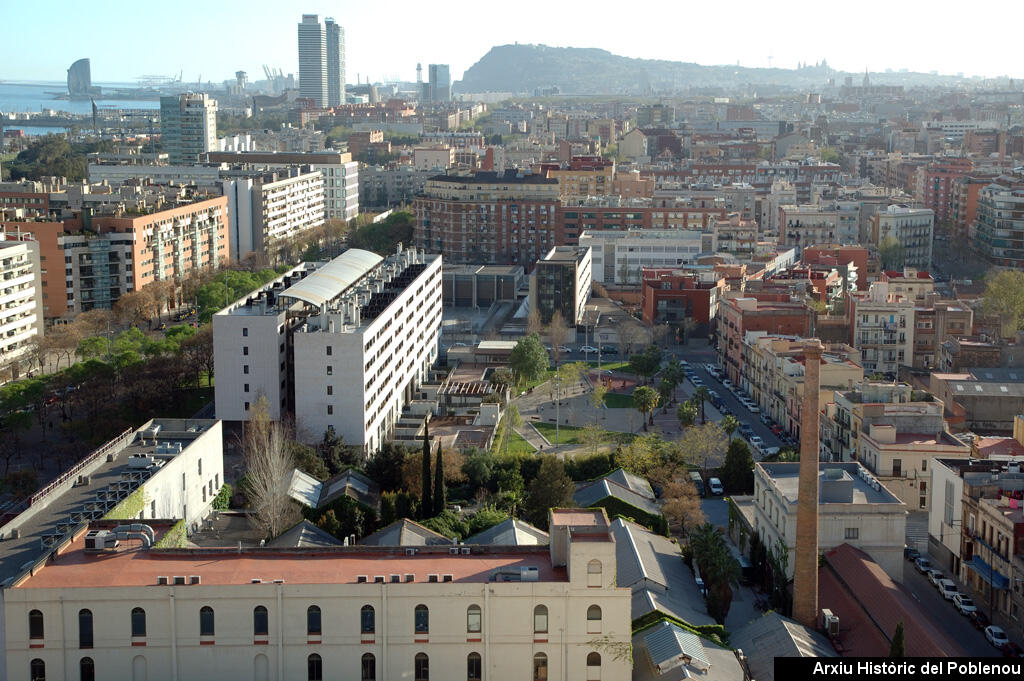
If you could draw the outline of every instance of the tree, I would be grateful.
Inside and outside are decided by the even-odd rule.
[[[643,428],[646,432],[648,429],[647,415],[651,413],[651,419],[653,424],[653,412],[658,405],[660,398],[659,394],[648,386],[638,386],[633,393],[633,398],[634,404],[643,417]]]
[[[504,393],[504,391],[511,388],[515,380],[511,370],[506,367],[499,367],[492,372],[489,379],[491,384]]]
[[[726,490],[733,494],[748,494],[753,492],[754,482],[753,476],[754,460],[749,448],[744,440],[738,438],[730,441],[723,465],[720,470],[719,476]]]
[[[697,413],[696,407],[692,402],[688,401],[678,405],[676,413],[681,426],[684,430],[694,425]]]
[[[271,420],[266,398],[262,394],[250,410],[244,433],[244,452],[246,464],[245,492],[249,501],[250,519],[266,538],[272,539],[297,522],[299,514],[288,492],[288,485],[294,466],[287,443],[284,427],[280,423]]]
[[[706,519],[702,510],[700,499],[693,484],[686,476],[686,471],[679,466],[667,465],[651,471],[649,475],[650,480],[661,488],[661,511],[668,522],[670,531],[677,535],[683,535],[692,527],[696,527],[705,523]]]
[[[541,378],[549,365],[549,357],[535,332],[518,341],[510,354],[509,365],[519,381],[535,381]]]
[[[986,314],[999,316],[1002,327],[1002,333],[1004,337],[1012,337],[1016,331],[1024,327],[1024,270],[1002,270],[988,278],[984,295],[982,299],[982,309]]]
[[[905,261],[905,250],[903,245],[894,236],[890,235],[882,239],[879,245],[879,253],[881,264],[883,270],[900,270],[904,267]]]
[[[147,314],[153,306],[153,299],[151,291],[147,290],[147,286],[140,289],[123,294],[114,305],[114,311],[122,322],[137,326],[147,318]]]
[[[429,439],[429,419],[425,419],[421,464],[422,466],[421,477],[420,517],[425,518],[430,517],[434,508],[432,498],[431,473],[431,449]]]
[[[631,371],[636,374],[642,376],[646,379],[655,374],[658,370],[660,366],[662,355],[662,351],[658,346],[650,345],[642,353],[631,355],[629,361]]]
[[[724,417],[720,423],[720,427],[726,435],[731,441],[733,433],[739,428],[739,422],[733,415],[729,414]]]
[[[492,506],[485,506],[469,518],[469,535],[475,535],[503,522],[510,517],[508,513]]]
[[[537,476],[531,483],[528,490],[528,506],[527,519],[536,526],[544,530],[548,530],[548,512],[551,508],[572,507],[573,503],[574,484],[565,472],[564,465],[560,459],[553,455],[548,454],[542,456]]]
[[[503,452],[507,454],[509,442],[515,429],[522,427],[522,419],[517,404],[509,404],[502,419],[502,427],[501,431]]]
[[[834,163],[839,162],[840,156],[837,150],[830,146],[824,146],[819,151],[819,156],[822,161],[828,163]]]
[[[662,413],[664,414],[671,399],[675,387],[671,381],[663,377],[658,386],[658,392],[662,409]]]
[[[905,656],[905,646],[904,625],[901,620],[897,625],[891,640],[890,651],[888,657],[893,658],[901,658]]]
[[[564,318],[559,310],[555,310],[547,329],[547,333],[552,347],[552,355],[556,366],[562,353],[560,349],[565,343],[569,332],[569,328]]]
[[[675,358],[666,363],[661,373],[663,380],[668,381],[672,387],[672,400],[675,401],[675,394],[677,386],[682,383],[685,378],[685,371],[683,366],[680,361]]]
[[[732,586],[738,586],[741,574],[741,569],[738,562],[725,544],[721,538],[719,542],[705,558],[705,566],[702,575],[708,590],[707,608],[709,614],[720,624],[724,624],[729,611],[733,597]]]
[[[594,383],[590,397],[591,404],[595,409],[600,410],[604,404],[604,398],[608,391],[607,387],[599,375],[597,382]]]
[[[472,448],[464,452],[464,461],[462,467],[462,472],[472,487],[476,488],[480,488],[486,485],[490,479],[494,465],[494,456],[491,451]]]
[[[527,336],[536,334],[539,335],[543,329],[543,324],[539,309],[532,305],[528,315],[526,325],[526,332]]]
[[[686,429],[679,440],[679,451],[684,461],[694,464],[701,465],[706,473],[708,468],[716,468],[721,465],[726,449],[727,443],[725,434],[716,423],[707,423],[702,425]]]
[[[586,424],[579,432],[578,437],[579,441],[583,443],[591,454],[596,454],[599,450],[600,446],[604,443],[607,437],[607,433],[604,428],[597,424]]]
[[[696,388],[693,397],[699,406],[700,418],[702,424],[706,423],[705,402],[710,399],[710,394],[706,386],[700,386]]]
[[[636,475],[645,476],[658,465],[660,457],[660,446],[662,442],[659,436],[654,433],[637,437],[625,447],[615,451],[614,465]]]
[[[442,447],[438,447],[435,464],[434,482],[433,491],[434,515],[438,515],[445,510],[447,503],[447,491],[444,468],[444,459]]]
[[[408,451],[403,447],[387,441],[366,464],[365,471],[368,476],[380,485],[382,491],[393,491],[402,489],[403,481],[403,467]]]

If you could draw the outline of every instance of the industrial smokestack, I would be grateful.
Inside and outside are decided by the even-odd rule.
[[[805,373],[803,399],[801,410],[800,456],[794,579],[793,618],[803,625],[814,628],[816,622],[818,598],[818,485],[819,463],[819,410],[820,364],[823,349],[819,341],[815,340],[805,347]]]

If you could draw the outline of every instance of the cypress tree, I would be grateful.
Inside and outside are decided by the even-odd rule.
[[[433,510],[433,505],[431,491],[431,462],[429,438],[429,422],[425,420],[425,428],[423,442],[422,465],[422,488],[420,504],[420,518],[422,519],[431,517]]]
[[[433,488],[434,514],[436,516],[440,514],[445,510],[447,501],[446,486],[443,469],[443,454],[440,446],[436,458]]]
[[[897,626],[891,641],[889,657],[894,658],[901,658],[905,656],[904,645],[904,626],[902,621],[900,621]]]

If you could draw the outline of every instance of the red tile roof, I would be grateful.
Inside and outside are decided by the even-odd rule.
[[[855,627],[851,643],[856,644],[858,651],[849,654],[884,656],[888,654],[889,640],[901,620],[904,626],[906,655],[914,657],[941,657],[963,655],[965,651],[930,623],[928,616],[896,582],[874,561],[865,553],[847,544],[842,544],[825,555],[827,565],[819,570],[819,607],[832,609],[839,617],[841,632],[844,628],[844,612]],[[875,635],[867,631],[869,624],[873,625],[885,644]],[[842,634],[839,639],[846,645]]]

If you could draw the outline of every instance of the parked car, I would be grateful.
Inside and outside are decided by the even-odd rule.
[[[696,576],[695,582],[699,592],[703,597],[707,597],[707,589],[702,578]]]
[[[750,412],[756,414],[760,413],[761,411],[758,405],[752,401],[747,405]]]
[[[999,648],[1010,642],[1004,631],[1001,627],[994,625],[990,625],[984,628],[985,637],[993,647]]]
[[[723,379],[722,382],[723,386],[727,387],[726,388],[731,390],[733,385],[731,381],[728,379]]]
[[[1010,657],[1017,658],[1024,657],[1024,650],[1018,645],[1012,642],[1008,642],[1001,647],[1001,650],[1004,657]]]
[[[953,598],[953,604],[962,615],[968,616],[972,613],[977,612],[976,606],[971,598],[962,593],[958,593]]]
[[[571,353],[573,349],[569,347],[564,345],[560,345],[562,346],[559,346],[559,351],[562,352],[567,353]]]
[[[776,456],[780,453],[780,447],[766,447],[761,450],[764,458],[768,458]]]
[[[939,588],[939,581],[946,579],[945,575],[939,569],[933,569],[926,573],[929,580],[935,588]]]
[[[602,345],[600,348],[601,352],[604,354],[616,355],[619,354],[618,348],[612,345]]]
[[[904,556],[906,560],[910,561],[914,561],[920,557],[920,553],[917,549],[907,546],[904,550]]]
[[[764,446],[764,442],[761,437],[756,435],[752,435],[749,439],[750,444],[754,447],[759,449]]]
[[[771,425],[771,418],[765,413],[761,413],[760,417],[759,417],[761,421],[764,425],[769,426]]]
[[[738,430],[742,436],[749,437],[753,436],[754,432],[751,426],[744,422],[739,422]]]
[[[702,477],[699,472],[695,471],[690,471],[689,476],[697,492],[698,496],[703,497],[705,494],[705,488]]]
[[[709,479],[708,484],[709,489],[712,495],[719,496],[724,495],[724,489],[721,482],[718,478],[714,477]]]
[[[598,348],[588,345],[579,347],[579,352],[586,353],[595,353],[599,352]]]
[[[770,431],[776,436],[780,436],[783,434],[783,430],[781,426],[777,424],[775,424],[770,427]]]
[[[717,407],[722,416],[732,415],[733,413],[724,403]]]
[[[988,626],[990,622],[987,616],[981,610],[975,610],[967,614],[969,621],[973,624],[976,629],[983,630]]]
[[[925,557],[920,557],[914,560],[916,569],[921,573],[924,574],[928,573],[932,567],[931,563],[929,559]]]
[[[695,376],[694,377],[690,379],[692,384],[697,387],[700,387],[704,385],[704,382],[699,377]]]
[[[959,594],[958,588],[952,580],[948,579],[939,579],[937,585],[940,593],[944,598],[944,599],[952,601],[955,596]]]

